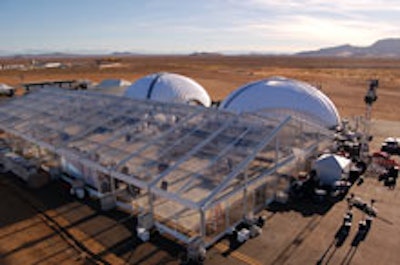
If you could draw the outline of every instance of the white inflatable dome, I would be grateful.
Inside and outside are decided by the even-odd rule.
[[[250,83],[241,87],[232,93],[220,103],[220,108],[238,112],[259,112],[266,111],[271,112],[276,111],[296,115],[313,123],[321,125],[328,128],[332,128],[336,126],[340,123],[340,118],[337,110],[334,104],[326,95],[316,88],[306,83],[281,77],[270,78]]]
[[[200,84],[189,78],[178,74],[170,73],[155,73],[139,79],[125,90],[124,96],[137,99],[147,99],[168,102],[203,105],[208,108],[211,104],[211,100],[207,92]]]

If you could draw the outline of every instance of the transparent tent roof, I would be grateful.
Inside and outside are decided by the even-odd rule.
[[[279,166],[281,162],[293,157],[295,149],[306,150],[319,144],[321,139],[331,134],[323,128],[305,123],[294,116],[274,116],[251,114],[236,114],[220,110],[177,104],[136,100],[87,92],[68,91],[55,89],[45,89],[10,101],[0,106],[0,128],[9,133],[16,135],[50,150],[60,155],[78,159],[86,165],[120,180],[171,198],[191,208],[205,207],[213,201],[233,192],[246,181],[255,180],[270,169]],[[263,168],[257,167],[257,161],[263,161]],[[168,182],[168,189],[160,188]],[[279,140],[279,150],[275,143]]]

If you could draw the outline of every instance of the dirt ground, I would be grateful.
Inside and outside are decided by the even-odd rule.
[[[218,56],[206,57],[168,56],[134,57],[117,59],[120,64],[117,68],[100,69],[95,58],[63,59],[72,67],[65,69],[14,71],[0,71],[0,81],[15,86],[27,82],[75,79],[90,79],[97,82],[107,78],[122,78],[133,81],[147,74],[160,71],[176,72],[192,77],[207,89],[214,100],[221,100],[231,91],[246,83],[275,75],[297,78],[320,87],[337,105],[342,116],[347,117],[364,114],[363,98],[370,78],[380,79],[379,98],[373,110],[372,132],[374,136],[372,151],[377,150],[382,140],[390,135],[400,137],[400,117],[397,104],[400,99],[400,60],[358,59],[310,59],[286,57],[228,57]],[[95,201],[77,201],[70,197],[61,184],[54,183],[39,190],[29,190],[11,175],[0,175],[0,264],[8,265],[21,264],[179,264],[179,256],[182,249],[179,245],[162,235],[152,235],[150,242],[142,243],[135,234],[136,221],[134,217],[116,211],[102,212]],[[327,264],[354,265],[377,264],[394,265],[400,263],[400,252],[396,250],[400,244],[400,187],[388,191],[375,177],[367,178],[363,185],[353,187],[351,191],[365,200],[375,199],[378,215],[364,239],[357,242],[357,224],[364,216],[355,209],[353,225],[350,233],[341,246],[335,245],[334,238],[341,224],[346,208],[346,203],[342,201],[329,208],[320,209],[314,205],[302,209],[272,208],[262,212],[267,218],[262,235],[230,250],[228,240],[224,239],[208,250],[206,264],[253,264]],[[0,59],[0,64],[9,63],[10,59]],[[11,62],[25,62],[23,58]]]
[[[400,101],[400,59],[368,59],[308,58],[269,56],[133,56],[131,57],[77,58],[59,59],[47,58],[46,61],[60,61],[69,66],[64,69],[39,69],[22,71],[14,70],[0,71],[0,82],[16,86],[22,83],[58,80],[87,79],[97,82],[109,78],[121,78],[134,81],[145,75],[156,72],[173,72],[189,76],[197,81],[206,88],[213,100],[220,100],[227,96],[230,92],[249,82],[267,78],[271,76],[283,76],[308,82],[318,87],[331,98],[338,108],[341,115],[346,117],[363,114],[365,107],[363,100],[370,79],[379,79],[380,85],[378,92],[379,99],[373,109],[373,117],[379,119],[397,121],[400,117],[397,106]],[[0,59],[0,64],[22,63],[29,65],[30,61],[26,59]],[[102,62],[110,62],[117,62],[116,67],[102,68]]]

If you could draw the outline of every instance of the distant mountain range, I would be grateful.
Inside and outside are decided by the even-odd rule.
[[[339,46],[324,48],[317,50],[300,52],[292,55],[296,56],[313,57],[361,57],[370,58],[374,57],[381,58],[400,58],[400,38],[390,38],[377,41],[371,45],[365,47],[355,46],[348,44]],[[160,55],[167,55],[162,53],[156,54],[138,51],[117,51],[112,53],[105,51],[91,51],[69,52],[57,52],[47,51],[31,50],[14,54],[8,51],[0,50],[0,57],[27,58],[58,58],[81,57],[116,56],[114,57],[137,56]],[[200,57],[214,56],[233,55],[271,56],[291,56],[288,54],[266,53],[243,52],[229,52],[194,52],[186,55]],[[185,55],[184,53],[174,54],[177,55]]]
[[[301,52],[296,54],[297,56],[320,57],[371,57],[394,58],[400,58],[400,38],[391,38],[379,40],[371,45],[366,47],[353,46],[348,44],[339,46],[319,49],[320,50]]]

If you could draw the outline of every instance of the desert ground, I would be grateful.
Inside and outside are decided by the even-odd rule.
[[[58,80],[87,79],[97,82],[109,78],[119,78],[134,81],[145,75],[162,71],[179,73],[193,78],[206,88],[213,100],[220,100],[227,96],[230,92],[247,83],[273,76],[282,76],[302,80],[319,87],[331,98],[338,108],[342,116],[346,117],[363,114],[365,108],[363,100],[370,79],[380,79],[379,98],[374,109],[373,118],[388,120],[398,120],[400,116],[396,107],[400,99],[400,74],[400,59],[382,59],[316,58],[256,56],[144,56],[99,58],[95,57],[59,59],[49,58],[45,60],[62,62],[70,67],[63,69],[39,69],[22,71],[14,70],[0,71],[0,82],[16,86],[22,83]],[[22,63],[29,64],[31,60],[25,59],[6,58],[0,60],[0,64]],[[114,62],[114,67],[101,67],[102,62]]]
[[[70,67],[64,69],[0,70],[0,82],[19,87],[21,83],[77,79],[88,79],[97,82],[107,78],[121,78],[133,81],[147,74],[163,71],[179,73],[193,78],[205,87],[214,101],[221,100],[232,91],[246,83],[277,75],[293,78],[308,82],[318,87],[331,98],[338,108],[342,118],[363,115],[365,110],[363,99],[370,79],[379,79],[378,100],[372,110],[372,132],[374,136],[371,151],[377,150],[381,141],[388,136],[400,136],[400,117],[398,105],[400,101],[400,60],[391,59],[305,58],[282,56],[229,56],[209,55],[205,56],[138,56],[107,58],[92,57],[84,58],[47,58],[46,61],[61,61]],[[164,235],[154,234],[148,243],[140,243],[135,234],[135,217],[115,211],[101,213],[95,201],[78,201],[70,197],[65,189],[56,182],[39,190],[29,190],[21,183],[10,175],[0,175],[0,264],[8,265],[21,264],[179,264],[179,254],[184,249]],[[229,242],[225,238],[208,250],[206,264],[326,264],[355,265],[374,264],[394,265],[400,263],[400,253],[397,249],[400,244],[400,187],[389,191],[372,173],[362,186],[354,185],[350,191],[366,200],[375,199],[378,212],[366,237],[361,241],[357,241],[357,222],[363,218],[362,212],[354,211],[354,223],[349,235],[342,245],[335,245],[334,237],[341,224],[347,205],[345,200],[325,209],[314,210],[314,206],[295,209],[269,208],[262,212],[267,218],[262,235],[232,249],[228,249]],[[29,63],[27,58],[2,58],[0,64]],[[99,68],[99,60],[116,62],[115,67]]]

